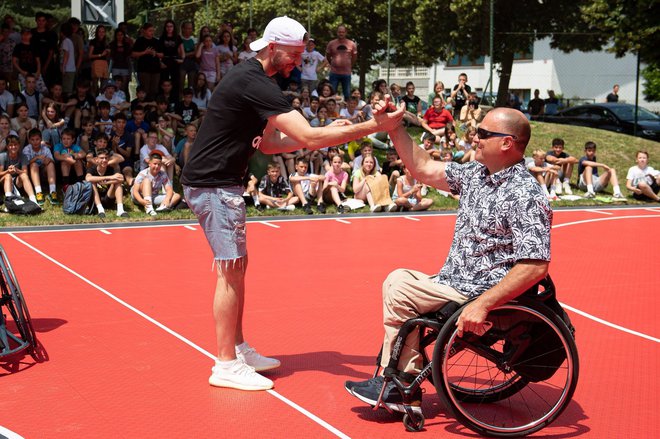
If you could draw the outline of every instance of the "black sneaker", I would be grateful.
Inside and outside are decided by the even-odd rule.
[[[101,219],[105,219],[106,217],[106,216],[105,212],[100,212],[99,214],[98,212],[98,217]]]
[[[313,213],[312,209],[310,205],[311,204],[306,204],[303,206],[303,210],[305,214],[312,215]]]
[[[316,206],[318,213],[323,214],[326,212],[326,206],[324,203],[320,203]]]
[[[337,212],[341,214],[348,212],[346,206],[343,205],[339,205],[337,208]]]
[[[265,210],[265,206],[261,204],[257,205],[256,206],[257,211],[262,212]]]
[[[353,382],[347,381],[345,387],[352,395],[364,402],[372,406],[376,405],[382,388],[384,384],[384,378],[380,376],[363,382]],[[401,393],[393,382],[389,381],[386,386],[383,396],[382,401],[386,406],[395,411],[405,413],[405,409],[403,403],[403,398]],[[410,407],[413,412],[418,414],[422,413],[421,407],[422,391],[419,387],[413,396]]]

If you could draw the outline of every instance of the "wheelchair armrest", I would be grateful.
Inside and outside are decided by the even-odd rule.
[[[442,322],[446,322],[462,305],[458,303],[453,301],[449,301],[441,308],[435,313],[435,317]]]

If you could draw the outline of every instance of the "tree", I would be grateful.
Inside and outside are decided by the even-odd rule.
[[[644,96],[646,100],[650,102],[655,101],[660,101],[660,67],[656,64],[651,64],[641,72],[645,80],[644,83]]]
[[[585,26],[582,7],[590,2],[582,0],[494,0],[494,46],[493,61],[499,64],[500,79],[496,106],[503,106],[507,99],[511,72],[515,54],[528,52],[535,41],[549,37],[551,47],[567,51],[576,49],[585,50],[597,50],[607,42],[608,35],[593,27]],[[439,59],[446,60],[454,55],[467,56],[473,59],[489,54],[490,0],[437,0],[432,2],[420,1],[414,15],[417,26],[416,32],[404,46],[417,58],[428,65]]]

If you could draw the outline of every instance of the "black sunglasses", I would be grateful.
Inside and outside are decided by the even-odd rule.
[[[512,137],[515,141],[519,138],[515,135],[509,134],[491,131],[481,128],[477,128],[477,134],[480,139],[485,139],[483,140],[493,137]]]

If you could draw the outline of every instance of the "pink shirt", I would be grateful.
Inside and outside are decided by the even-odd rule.
[[[342,40],[334,39],[328,43],[326,50],[326,56],[330,63],[332,73],[346,75],[350,75],[352,72],[352,58],[354,54],[357,54],[357,44],[351,40],[347,39]]]
[[[325,174],[325,180],[328,182],[337,182],[337,183],[340,187],[344,182],[348,180],[348,174],[347,172],[342,170],[339,174],[335,174],[332,170]]]

